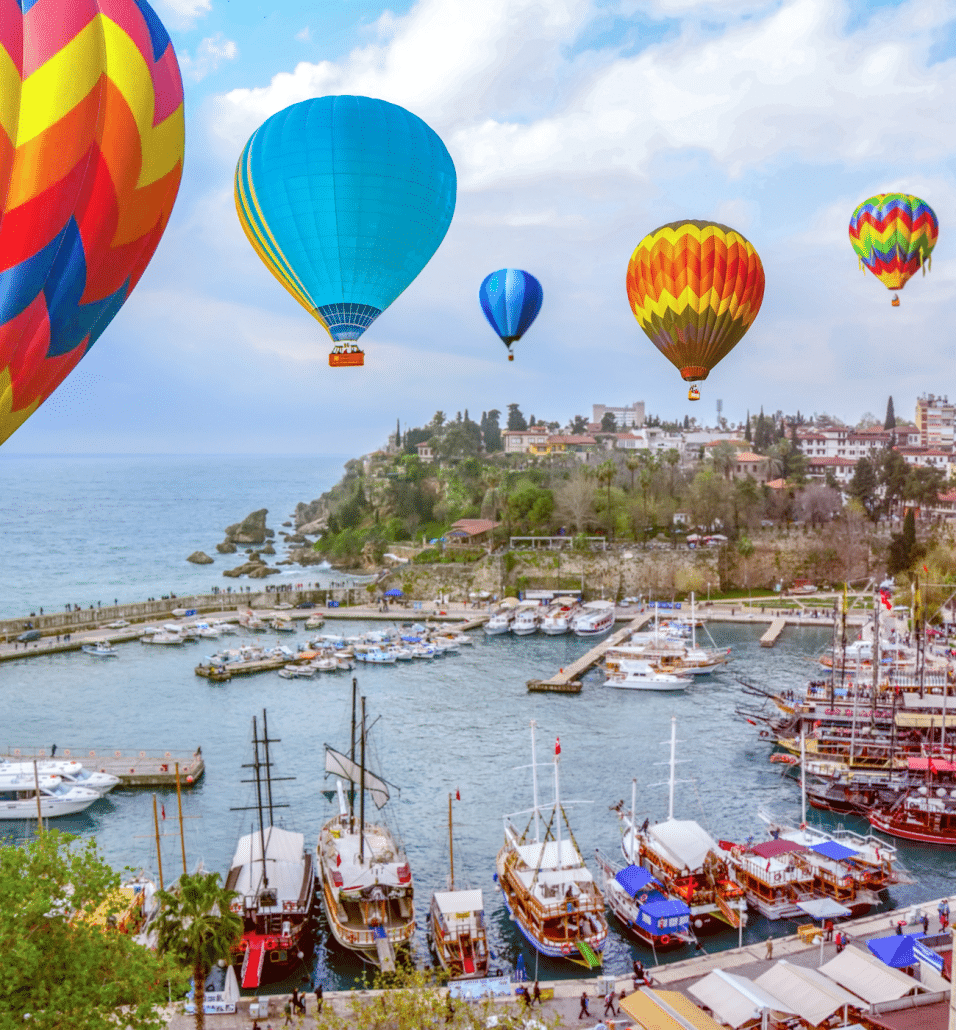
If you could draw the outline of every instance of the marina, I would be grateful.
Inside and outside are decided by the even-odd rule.
[[[192,786],[200,781],[206,771],[200,747],[192,752],[181,750],[151,750],[57,747],[55,756],[51,755],[51,750],[40,747],[12,747],[8,746],[0,758],[12,762],[30,762],[34,759],[48,760],[53,757],[80,762],[84,768],[117,777],[122,787],[171,787],[175,789],[178,771],[181,787]]]

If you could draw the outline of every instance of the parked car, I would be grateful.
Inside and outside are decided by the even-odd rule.
[[[16,639],[19,642],[31,642],[40,639],[42,635],[41,631],[37,629],[30,629],[20,634]]]
[[[296,607],[299,609],[312,609],[316,607],[315,603],[311,601],[304,601],[299,603]]]

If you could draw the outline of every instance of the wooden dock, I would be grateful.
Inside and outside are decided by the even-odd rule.
[[[295,662],[297,656],[284,656],[282,657],[233,662],[216,665],[201,664],[195,667],[194,671],[196,675],[216,681],[225,681],[234,676],[249,675],[261,672],[280,669],[287,665]]]
[[[786,620],[781,617],[775,617],[772,621],[769,627],[759,640],[762,647],[773,647],[781,634],[786,624]]]
[[[118,777],[122,787],[176,787],[176,763],[179,763],[180,784],[184,787],[195,785],[204,775],[204,763],[200,747],[193,752],[174,750],[165,751],[153,750],[66,748],[57,747],[55,759],[80,762],[87,770],[104,772]],[[15,762],[28,762],[34,759],[50,759],[49,748],[8,748],[6,754],[0,756]]]
[[[580,678],[601,659],[609,649],[622,645],[636,632],[643,628],[653,617],[653,612],[645,612],[636,617],[625,627],[614,632],[580,658],[547,680],[536,679],[527,681],[527,690],[532,691],[547,691],[579,693],[581,689]],[[577,682],[577,689],[573,686]]]

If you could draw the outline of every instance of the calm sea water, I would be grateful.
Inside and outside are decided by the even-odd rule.
[[[654,820],[666,818],[670,719],[678,717],[679,759],[675,815],[699,820],[715,837],[740,838],[763,830],[756,816],[758,806],[798,813],[798,786],[768,763],[768,746],[733,710],[744,699],[735,673],[778,688],[801,683],[811,671],[807,659],[828,644],[827,630],[787,629],[774,650],[759,648],[760,627],[713,624],[715,642],[732,647],[736,659],[726,670],[674,695],[621,691],[604,687],[600,673],[589,674],[580,696],[528,694],[525,681],[565,666],[585,651],[589,643],[573,637],[483,637],[459,656],[359,669],[357,675],[373,727],[373,764],[399,789],[387,808],[406,845],[415,878],[419,960],[427,961],[424,932],[431,892],[445,887],[448,868],[446,801],[455,791],[455,867],[457,884],[483,888],[497,965],[507,971],[523,954],[526,967],[543,979],[574,976],[576,967],[539,958],[521,943],[491,880],[505,813],[528,809],[531,798],[529,721],[537,720],[539,762],[551,759],[555,736],[561,736],[561,789],[567,808],[578,844],[587,858],[595,847],[619,857],[620,826],[608,806],[629,795],[632,776],[638,781],[638,811]],[[81,654],[47,656],[0,667],[0,688],[7,713],[1,745],[89,748],[194,748],[201,744],[207,765],[205,780],[184,795],[188,864],[202,859],[207,869],[227,873],[238,835],[250,831],[250,815],[229,810],[252,802],[243,763],[251,759],[251,718],[267,708],[277,774],[297,778],[279,785],[287,825],[304,833],[310,847],[331,810],[323,796],[323,745],[347,746],[350,709],[350,676],[324,673],[311,680],[282,681],[274,672],[217,685],[194,676],[193,668],[215,641],[178,648],[123,644],[119,658],[103,662]],[[80,816],[57,820],[62,829],[97,838],[106,857],[117,866],[156,868],[150,793],[117,790]],[[902,845],[899,852],[918,882],[892,891],[891,906],[955,893],[951,853]],[[323,942],[313,972],[330,987],[351,985],[359,971],[350,956]],[[165,808],[164,867],[168,878],[180,872],[174,791],[159,793]],[[652,956],[618,934],[613,924],[605,958],[608,972],[624,972],[636,955],[649,962]],[[736,933],[705,940],[707,950],[736,946]],[[769,927],[755,919],[744,940],[763,939]],[[13,840],[34,832],[28,824],[5,825]],[[351,634],[366,627],[349,622],[334,624]],[[792,925],[776,923],[774,935],[792,932]],[[259,500],[229,509],[238,515]],[[550,780],[542,770],[542,794]]]
[[[224,539],[224,528],[260,508],[269,508],[268,525],[278,533],[298,504],[318,497],[341,477],[344,456],[80,455],[23,455],[0,453],[0,618],[23,616],[42,607],[47,611],[62,611],[65,605],[138,601],[171,593],[182,595],[236,583],[222,577],[222,570],[240,564],[241,555],[218,555],[214,546]],[[196,566],[184,560],[197,549],[215,558],[214,565]],[[324,575],[311,566],[308,581],[321,582]],[[285,575],[303,581],[303,569],[297,566]]]

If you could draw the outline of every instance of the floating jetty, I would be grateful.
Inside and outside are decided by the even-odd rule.
[[[295,661],[293,657],[284,656],[278,657],[228,663],[217,665],[201,664],[195,667],[194,671],[196,675],[216,681],[222,682],[227,681],[234,676],[249,675],[261,672],[279,669]]]
[[[773,619],[770,626],[760,638],[760,645],[763,647],[773,647],[781,634],[786,624],[786,620],[781,617]]]
[[[181,786],[192,786],[203,776],[205,767],[200,747],[193,752],[174,750],[119,750],[58,747],[54,759],[77,761],[91,771],[105,772],[118,777],[123,787],[176,787],[176,763],[179,763],[179,777]],[[16,762],[52,759],[48,748],[9,748],[0,758]]]
[[[534,692],[580,693],[581,689],[580,678],[601,659],[609,649],[623,644],[635,633],[644,627],[653,617],[653,612],[644,612],[630,622],[626,627],[614,632],[580,658],[547,680],[534,679],[527,681],[527,690]]]

